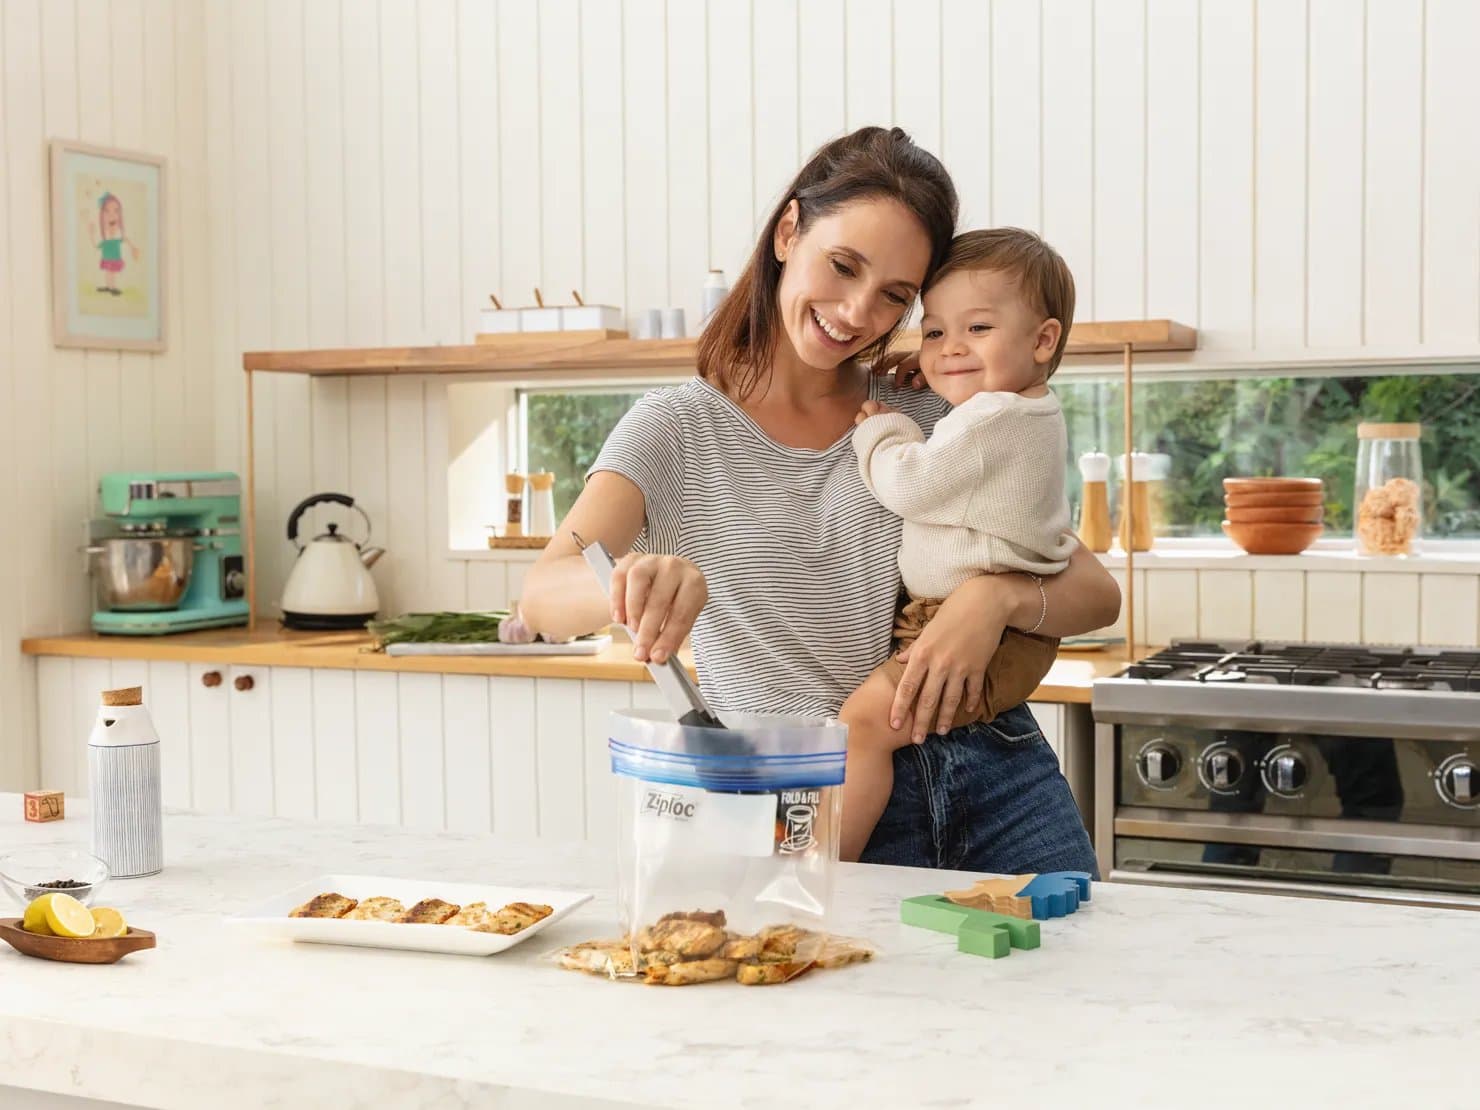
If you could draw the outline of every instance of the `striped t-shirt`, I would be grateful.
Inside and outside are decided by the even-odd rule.
[[[613,471],[636,483],[645,497],[646,525],[634,548],[689,559],[704,573],[710,596],[691,633],[695,662],[706,698],[718,710],[808,716],[836,715],[845,699],[888,654],[900,580],[897,562],[902,522],[873,498],[861,478],[850,429],[826,450],[795,448],[775,443],[724,393],[699,379],[648,393],[619,421],[590,471]],[[869,394],[913,418],[927,434],[950,407],[933,392],[897,389],[874,377]]]

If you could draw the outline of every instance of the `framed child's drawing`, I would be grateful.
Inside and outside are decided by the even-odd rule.
[[[51,141],[51,222],[54,343],[58,346],[159,351],[165,349],[165,164],[163,158],[60,140]]]

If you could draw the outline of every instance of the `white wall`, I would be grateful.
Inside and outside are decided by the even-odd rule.
[[[206,123],[203,109],[205,12],[198,4],[147,0],[5,0],[0,3],[0,515],[8,529],[0,550],[0,790],[35,784],[35,666],[18,652],[22,635],[84,628],[91,603],[79,548],[100,473],[124,468],[211,466],[216,420],[235,421],[235,404],[218,409],[213,362],[209,209],[206,191]],[[48,161],[46,140],[67,138],[163,155],[168,161],[168,349],[161,354],[67,351],[51,345]]]

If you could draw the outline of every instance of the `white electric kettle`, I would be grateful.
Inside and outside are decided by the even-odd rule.
[[[288,576],[281,604],[285,626],[300,629],[361,629],[379,610],[378,592],[369,569],[385,552],[382,548],[369,546],[370,519],[351,497],[338,493],[319,493],[306,498],[292,511],[287,524],[287,539],[298,547],[298,556]],[[328,503],[355,509],[366,522],[366,539],[362,545],[339,533],[337,523],[327,523],[327,530],[305,545],[298,543],[298,525],[304,513],[313,506]]]

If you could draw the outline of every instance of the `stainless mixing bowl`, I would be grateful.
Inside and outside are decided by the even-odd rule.
[[[101,606],[116,611],[146,611],[176,609],[187,587],[193,566],[194,542],[190,537],[121,537],[105,539],[87,550],[92,557],[92,571]]]

